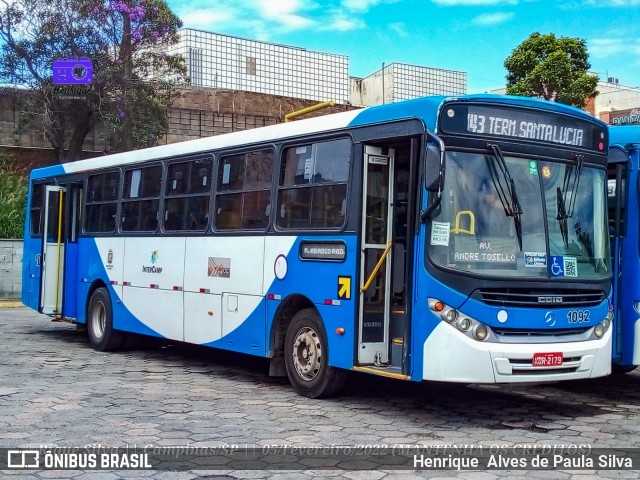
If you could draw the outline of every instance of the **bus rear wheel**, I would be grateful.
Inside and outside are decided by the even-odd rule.
[[[316,310],[311,307],[300,311],[295,314],[287,330],[285,341],[285,364],[288,377],[294,389],[298,394],[310,398],[317,398],[328,397],[337,393],[343,386],[346,379],[347,371],[328,366],[328,347],[325,330],[321,320]]]
[[[88,309],[87,326],[87,330],[90,343],[93,348],[98,351],[111,351],[116,350],[121,347],[124,340],[124,333],[113,328],[113,314],[110,296],[106,288],[100,287],[95,290],[91,296]]]

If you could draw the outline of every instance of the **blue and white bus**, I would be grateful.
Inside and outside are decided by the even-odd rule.
[[[614,126],[610,128],[609,173],[608,187],[609,193],[609,218],[614,271],[614,306],[616,304],[613,333],[613,354],[614,370],[625,372],[631,371],[640,364],[640,286],[638,281],[640,277],[639,224],[639,205],[640,200],[638,168],[640,167],[640,126]]]
[[[91,346],[100,351],[117,349],[128,331],[270,358],[271,374],[288,376],[296,392],[311,398],[337,393],[349,370],[406,380],[486,383],[558,381],[607,375],[611,369],[610,293],[612,277],[607,225],[606,180],[608,134],[606,125],[581,111],[566,106],[520,97],[473,95],[454,98],[429,97],[43,168],[31,172],[25,233],[23,303],[42,313],[86,325]]]

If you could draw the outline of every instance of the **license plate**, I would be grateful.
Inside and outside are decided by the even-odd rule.
[[[552,353],[535,353],[532,362],[532,366],[537,367],[545,367],[562,366],[563,360],[563,352],[554,352]]]

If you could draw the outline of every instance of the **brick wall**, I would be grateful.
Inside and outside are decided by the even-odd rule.
[[[167,144],[254,128],[284,122],[285,115],[316,104],[316,101],[234,90],[204,89],[189,88],[181,90],[168,112],[169,129],[164,138],[159,140],[159,144]],[[43,132],[29,131],[17,136],[16,128],[19,117],[20,105],[27,93],[10,89],[0,89],[0,150],[14,155],[18,166],[28,171],[33,168],[57,163],[54,153]],[[82,158],[99,156],[104,148],[99,139],[98,127],[86,137]],[[335,105],[301,117],[307,118],[354,109],[352,105]]]
[[[22,264],[23,244],[22,240],[0,240],[0,299],[21,299],[21,294]]]

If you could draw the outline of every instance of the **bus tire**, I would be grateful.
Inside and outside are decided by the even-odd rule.
[[[284,347],[285,365],[288,377],[294,389],[298,394],[310,398],[319,398],[332,396],[342,388],[346,379],[347,371],[328,366],[328,346],[324,326],[315,308],[307,308],[296,313],[293,317],[286,334]]]
[[[87,329],[90,345],[97,351],[114,351],[121,347],[124,340],[124,333],[113,328],[113,311],[109,293],[106,288],[100,287],[95,290],[91,296],[88,308],[87,325]]]

